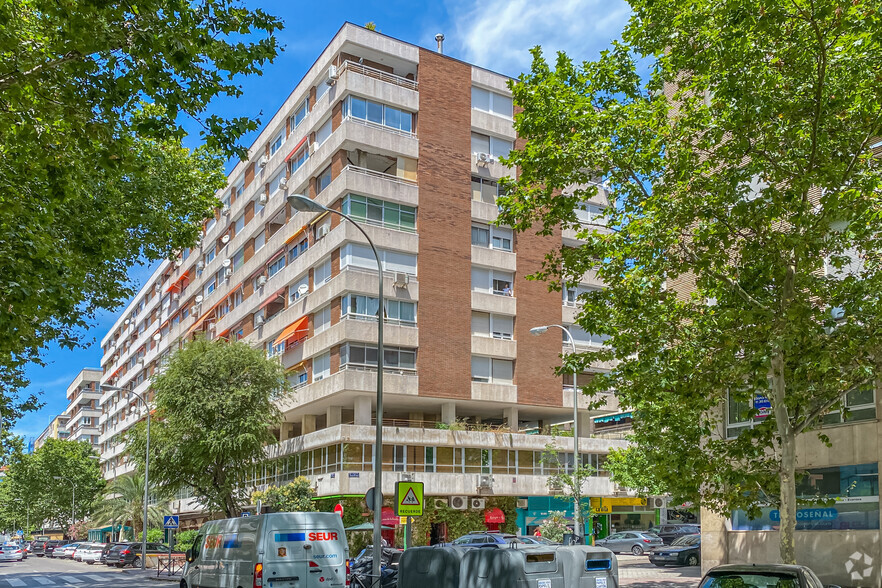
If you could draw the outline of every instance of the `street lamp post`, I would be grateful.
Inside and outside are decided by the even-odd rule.
[[[574,369],[573,376],[573,414],[574,418],[573,427],[574,449],[574,457],[573,461],[574,469],[574,484],[576,492],[574,494],[574,527],[579,538],[583,535],[583,530],[581,527],[581,482],[579,474],[580,461],[579,450],[578,405],[577,373]],[[551,327],[555,327],[561,329],[567,336],[571,345],[571,352],[574,356],[576,352],[575,340],[568,329],[562,325],[556,324],[551,325],[541,326],[530,329],[530,333],[537,336],[545,333]]]
[[[376,417],[374,457],[374,496],[372,584],[379,583],[381,569],[382,549],[382,538],[381,534],[382,518],[382,444],[384,352],[383,338],[385,305],[383,290],[383,272],[382,263],[373,242],[361,226],[347,215],[342,212],[328,208],[302,194],[292,194],[287,197],[287,201],[295,210],[307,212],[329,212],[338,215],[352,223],[366,238],[376,258],[378,270],[378,334],[376,408]]]
[[[72,489],[71,520],[71,527],[75,522],[75,489],[76,485],[75,481],[69,478],[62,476],[52,476],[56,480],[64,480],[72,484]]]
[[[144,488],[144,498],[143,496],[144,507],[142,525],[141,569],[146,570],[146,554],[148,515],[149,485],[149,466],[150,444],[150,424],[151,418],[149,405],[144,397],[140,394],[132,390],[106,385],[100,385],[101,388],[109,390],[126,392],[136,397],[144,406],[146,413],[146,440]]]

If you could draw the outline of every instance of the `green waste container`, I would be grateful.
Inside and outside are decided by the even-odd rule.
[[[405,550],[401,557],[398,569],[398,588],[460,588],[460,569],[463,558],[470,548],[446,545],[438,545],[426,547],[416,547]]]

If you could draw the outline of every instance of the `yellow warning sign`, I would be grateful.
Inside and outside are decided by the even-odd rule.
[[[396,482],[396,516],[421,516],[423,513],[423,482]]]

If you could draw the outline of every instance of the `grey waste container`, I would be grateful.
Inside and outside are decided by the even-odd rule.
[[[454,546],[445,546],[438,545],[426,547],[416,547],[405,550],[400,559],[398,570],[398,588],[460,588],[460,569],[463,556],[468,552],[469,548]]]
[[[474,549],[467,553],[463,559],[460,574],[461,582],[459,588],[568,588],[555,546],[543,546],[534,548],[526,548]]]
[[[619,588],[618,568],[616,556],[607,548],[579,545],[572,546],[561,546],[556,548],[558,559],[563,570],[567,588]]]

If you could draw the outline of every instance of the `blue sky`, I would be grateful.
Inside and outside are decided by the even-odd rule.
[[[314,3],[245,0],[248,8],[261,8],[283,19],[286,27],[277,35],[285,50],[274,63],[265,68],[263,76],[246,78],[241,81],[244,94],[239,100],[217,100],[210,112],[225,116],[256,116],[265,121],[272,116],[305,72],[346,20],[360,25],[373,20],[381,32],[410,43],[435,49],[435,33],[445,33],[444,50],[447,54],[507,75],[516,76],[530,67],[530,47],[540,44],[551,59],[556,51],[563,50],[576,60],[593,59],[619,35],[629,15],[629,6],[622,0],[455,0],[416,2],[402,0]],[[13,431],[28,438],[39,435],[51,418],[66,409],[66,388],[82,367],[99,367],[101,354],[98,342],[115,320],[117,312],[105,312],[96,317],[95,325],[86,335],[86,346],[73,350],[48,349],[44,356],[48,365],[27,370],[32,383],[27,392],[39,392],[45,405],[40,411],[28,414],[17,423]],[[151,275],[153,267],[134,267],[129,276],[137,288]],[[245,137],[245,144],[249,146],[254,137]],[[195,133],[188,144],[196,146]]]

